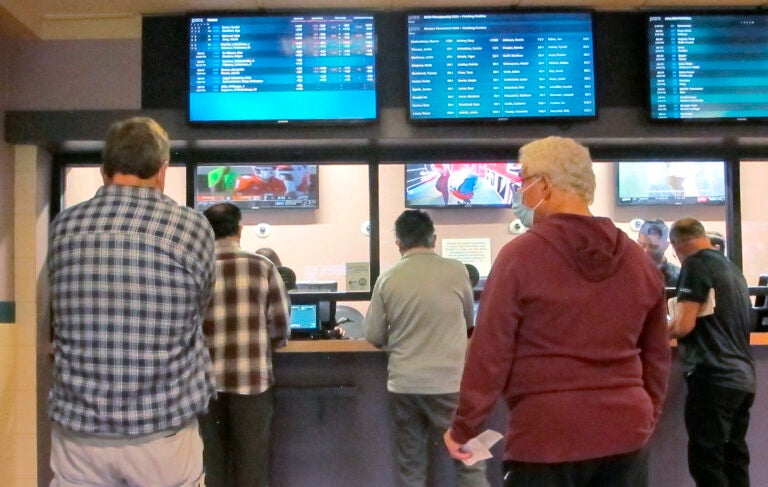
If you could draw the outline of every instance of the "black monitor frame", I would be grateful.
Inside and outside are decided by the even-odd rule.
[[[598,70],[597,61],[598,57],[595,36],[595,12],[591,9],[569,8],[565,7],[553,8],[536,8],[524,9],[466,7],[462,8],[436,9],[413,9],[405,12],[403,23],[403,35],[405,39],[404,71],[405,75],[405,94],[407,98],[405,102],[407,122],[418,125],[463,124],[479,124],[555,122],[587,121],[597,119],[599,106],[598,97],[597,74]],[[409,54],[408,31],[408,22],[409,16],[420,15],[479,15],[477,14],[492,15],[507,14],[511,15],[542,14],[556,16],[563,14],[589,14],[591,30],[590,46],[592,61],[591,69],[592,73],[592,94],[594,110],[590,115],[568,115],[525,116],[461,117],[414,117],[411,108],[411,75]]]
[[[654,93],[653,84],[654,80],[652,64],[654,61],[651,51],[654,45],[651,33],[651,22],[658,17],[695,17],[702,18],[720,16],[743,16],[763,19],[764,24],[768,25],[768,12],[761,9],[727,9],[717,10],[709,8],[669,9],[652,11],[645,14],[646,47],[645,52],[645,70],[646,108],[648,120],[653,123],[663,124],[688,123],[696,124],[719,123],[735,123],[758,124],[768,121],[768,107],[763,115],[729,115],[725,114],[699,117],[685,117],[681,116],[667,117],[660,117],[656,112],[653,101]],[[768,54],[768,37],[766,37],[764,50]],[[765,104],[768,105],[768,93],[764,96]],[[702,105],[709,105],[709,102]]]
[[[189,125],[196,126],[223,126],[281,125],[300,126],[352,125],[364,125],[377,123],[380,115],[379,91],[377,77],[378,68],[377,60],[376,16],[372,10],[362,8],[353,10],[340,9],[328,10],[272,10],[268,12],[262,11],[221,11],[193,12],[185,15],[187,76],[185,104],[186,108],[186,120]],[[354,116],[334,116],[328,115],[288,117],[268,117],[264,116],[256,117],[224,117],[215,119],[194,117],[191,96],[192,68],[190,55],[192,46],[191,25],[194,19],[210,17],[242,18],[295,17],[311,18],[316,17],[359,17],[371,17],[373,24],[374,54],[374,83],[373,94],[374,98],[373,115],[364,117]],[[324,105],[317,103],[299,103],[303,107]],[[326,105],[344,105],[344,103],[331,104]],[[339,90],[338,94],[343,94],[344,90]]]

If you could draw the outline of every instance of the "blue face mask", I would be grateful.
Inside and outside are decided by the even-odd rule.
[[[534,223],[534,219],[535,209],[543,202],[543,198],[532,208],[523,204],[523,193],[529,189],[534,184],[542,178],[538,177],[536,181],[523,190],[516,191],[513,195],[512,202],[512,209],[513,211],[521,221],[524,226],[528,228],[532,227]]]

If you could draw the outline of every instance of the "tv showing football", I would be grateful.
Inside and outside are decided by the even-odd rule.
[[[653,120],[676,120],[697,121],[717,120],[743,121],[768,119],[768,13],[753,12],[723,13],[704,12],[687,14],[673,13],[662,15],[649,15],[647,19],[649,64],[650,115]]]
[[[189,68],[188,119],[189,123],[351,123],[372,121],[377,118],[376,67],[376,40],[373,14],[327,14],[266,15],[229,14],[225,15],[191,15],[188,19]]]
[[[466,11],[441,13],[411,14],[407,16],[407,49],[409,85],[409,113],[411,121],[455,121],[478,120],[501,121],[513,119],[582,119],[596,117],[594,49],[591,11],[493,12]]]
[[[227,202],[237,205],[241,210],[302,209],[317,209],[319,204],[318,185],[318,168],[316,164],[303,164],[299,163],[287,164],[229,164],[198,164],[196,168],[195,191],[195,208],[204,210],[217,203]]]
[[[439,162],[407,163],[405,169],[405,207],[410,208],[506,208],[511,206],[513,189],[521,183],[520,166],[513,161],[447,161]]]
[[[620,161],[616,163],[617,185],[617,206],[668,205],[723,205],[725,201],[724,161]]]

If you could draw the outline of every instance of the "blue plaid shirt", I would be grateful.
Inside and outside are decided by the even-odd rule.
[[[92,199],[64,211],[52,223],[49,242],[48,266],[52,301],[55,360],[49,402],[49,416],[64,428],[77,433],[120,437],[144,435],[180,427],[207,409],[208,399],[216,393],[211,363],[202,332],[202,321],[213,290],[215,275],[214,237],[210,225],[202,214],[191,208],[180,206],[159,191],[149,188],[112,185],[100,188]]]

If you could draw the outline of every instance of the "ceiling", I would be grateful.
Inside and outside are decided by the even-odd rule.
[[[412,8],[477,7],[564,7],[587,8],[598,10],[626,10],[672,8],[725,7],[768,7],[768,0],[541,0],[197,0],[0,0],[0,38],[59,40],[69,39],[137,39],[141,37],[141,15],[181,13],[190,11],[225,10],[358,8],[373,10],[399,10]]]

